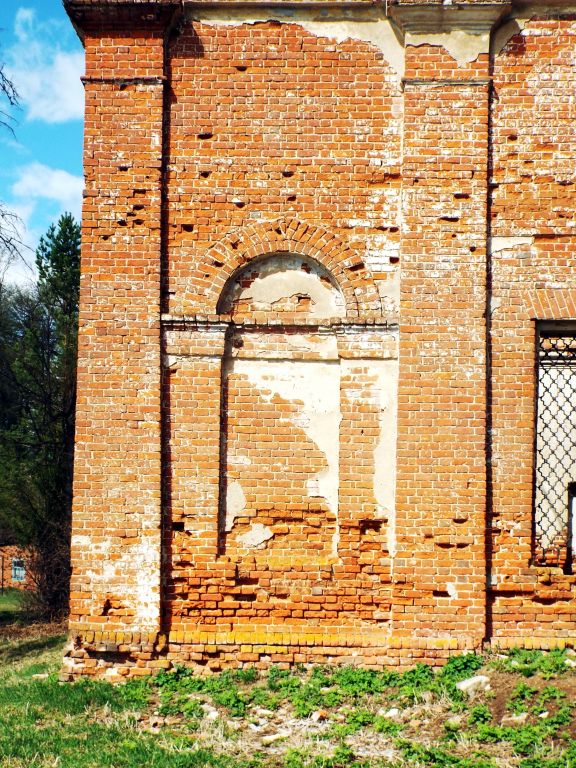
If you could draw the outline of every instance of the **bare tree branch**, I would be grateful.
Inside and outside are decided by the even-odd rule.
[[[9,107],[19,107],[19,96],[14,84],[5,73],[5,65],[0,63],[0,93],[8,102]],[[13,125],[16,119],[10,113],[4,109],[0,109],[0,124],[6,128],[14,135]]]
[[[0,284],[2,284],[8,269],[15,259],[19,257],[24,246],[21,233],[22,222],[16,213],[9,210],[1,200],[0,202]],[[5,64],[0,63],[0,96],[3,102],[8,102],[8,109],[0,108],[0,126],[5,127],[13,136],[15,119],[8,110],[19,106],[19,96],[14,84],[5,72]]]

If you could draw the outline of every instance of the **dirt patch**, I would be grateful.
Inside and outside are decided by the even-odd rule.
[[[40,638],[51,637],[65,635],[67,632],[67,621],[53,622],[48,622],[34,621],[27,623],[18,621],[0,626],[0,646],[5,643],[10,643],[21,640],[32,640]]]

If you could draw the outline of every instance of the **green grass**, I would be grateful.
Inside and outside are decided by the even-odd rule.
[[[0,625],[13,622],[19,618],[23,612],[23,601],[24,595],[22,591],[10,588],[0,592]]]
[[[354,668],[272,669],[265,675],[252,670],[229,671],[213,676],[199,676],[184,668],[161,673],[151,680],[135,680],[119,686],[86,679],[74,684],[59,684],[57,676],[64,638],[59,634],[0,640],[0,767],[12,768],[308,768],[576,768],[576,737],[573,708],[576,674],[565,664],[566,652],[521,654],[517,652],[495,661],[472,654],[453,658],[438,672],[420,664],[405,673]],[[455,683],[480,671],[492,677],[493,691],[468,699],[459,692]],[[501,718],[520,715],[522,719],[516,726]]]

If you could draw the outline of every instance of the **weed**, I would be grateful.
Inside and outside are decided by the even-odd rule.
[[[387,688],[397,685],[401,676],[393,672],[382,672],[354,667],[345,667],[335,671],[332,678],[334,683],[338,685],[343,693],[353,697],[384,692]]]
[[[375,714],[363,709],[349,711],[346,717],[346,722],[343,724],[336,724],[331,727],[329,734],[337,738],[343,738],[353,734],[365,727],[373,724],[375,720]]]
[[[378,716],[374,719],[373,726],[375,731],[381,734],[392,736],[397,736],[403,729],[403,725],[389,718],[382,716]]]
[[[480,704],[475,706],[470,710],[470,714],[468,720],[468,724],[471,726],[482,724],[490,723],[492,719],[492,714],[489,708],[486,704]]]
[[[565,700],[566,694],[555,686],[547,686],[539,693],[532,710],[534,714],[538,715],[548,709],[550,704],[558,705]]]
[[[486,662],[482,656],[472,653],[450,657],[447,662],[441,669],[439,675],[439,679],[443,682],[458,682],[467,678],[475,674],[483,665]]]
[[[412,742],[400,741],[396,744],[401,751],[405,760],[410,764],[432,766],[435,768],[494,768],[494,761],[483,758],[476,758],[460,757],[435,747],[426,747]]]
[[[536,688],[531,687],[524,682],[520,682],[513,691],[509,700],[506,706],[507,709],[515,714],[519,714],[528,710],[532,699],[533,699],[538,692]]]
[[[545,652],[539,650],[519,649],[512,649],[505,660],[496,663],[496,666],[508,672],[516,672],[525,677],[531,677],[539,672],[545,679],[550,679],[566,673],[567,672],[566,659],[566,651],[563,649],[557,649]]]

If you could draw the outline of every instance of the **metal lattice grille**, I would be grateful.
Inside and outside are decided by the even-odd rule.
[[[539,335],[538,364],[538,390],[536,444],[535,509],[535,561],[541,564],[554,565],[566,565],[571,558],[572,550],[571,490],[576,479],[576,329],[571,333],[541,329]]]

